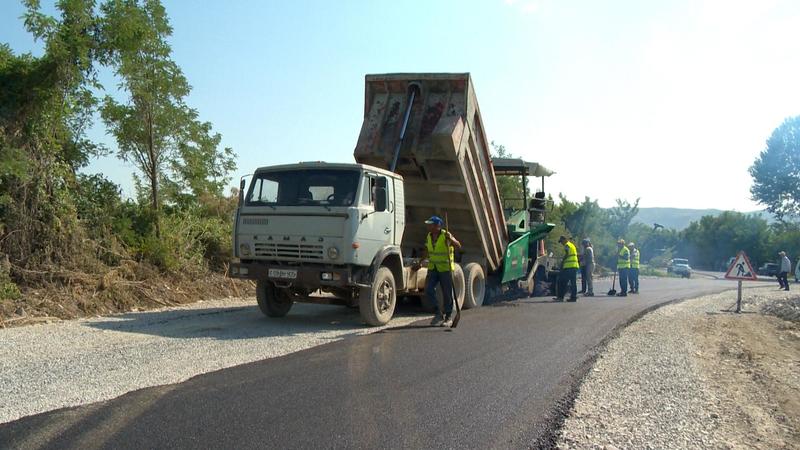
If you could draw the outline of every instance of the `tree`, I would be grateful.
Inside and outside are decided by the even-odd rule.
[[[101,116],[118,143],[118,155],[121,159],[133,163],[142,174],[145,183],[136,183],[148,200],[154,216],[156,237],[161,235],[160,222],[162,205],[166,200],[181,205],[191,204],[204,195],[221,196],[229,174],[235,167],[233,151],[229,148],[220,150],[221,135],[212,131],[211,123],[198,121],[198,112],[185,103],[191,88],[178,65],[171,58],[171,46],[166,42],[172,31],[164,9],[159,0],[110,0],[101,7],[104,13],[103,32],[107,49],[107,62],[114,67],[128,98],[122,104],[109,95],[105,98]]]
[[[624,238],[633,219],[638,213],[638,206],[640,199],[637,198],[633,204],[630,203],[626,200],[618,199],[616,200],[617,206],[608,210],[608,229],[614,239]]]
[[[13,54],[7,45],[0,46],[0,162],[0,252],[9,256],[12,263],[19,266],[55,265],[68,266],[80,257],[83,243],[72,194],[77,170],[86,165],[90,158],[103,150],[86,138],[85,131],[90,125],[96,102],[92,89],[98,86],[94,63],[99,51],[95,2],[90,0],[63,0],[55,3],[60,15],[58,19],[42,13],[37,0],[26,0],[25,27],[36,39],[44,42],[44,54],[40,57]]]
[[[753,180],[751,191],[754,200],[766,205],[768,210],[781,220],[786,216],[800,216],[800,115],[792,118],[788,118],[777,128],[773,132],[767,141],[766,146],[749,170]]]

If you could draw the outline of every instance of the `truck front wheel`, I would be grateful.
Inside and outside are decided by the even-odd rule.
[[[256,290],[258,306],[263,314],[269,317],[284,317],[290,310],[293,304],[291,296],[287,289],[276,287],[272,282],[265,280],[259,280],[257,284]]]
[[[393,315],[397,300],[397,295],[394,277],[390,269],[386,267],[380,267],[375,276],[371,287],[361,289],[359,299],[359,308],[362,319],[370,326],[382,326],[389,322]]]

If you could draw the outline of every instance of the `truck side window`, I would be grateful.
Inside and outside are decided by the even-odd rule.
[[[364,181],[364,188],[362,192],[362,204],[366,205],[370,205],[374,204],[375,190],[375,184],[376,182],[375,177],[367,176]]]

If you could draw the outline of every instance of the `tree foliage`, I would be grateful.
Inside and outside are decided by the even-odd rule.
[[[750,173],[753,179],[753,184],[751,188],[753,199],[767,206],[767,210],[780,219],[787,216],[794,217],[800,217],[800,115],[785,120],[779,127],[774,130],[766,143],[766,149],[762,151],[750,169]]]
[[[131,258],[170,271],[219,267],[222,253],[229,252],[230,210],[235,199],[223,192],[234,163],[232,149],[220,147],[222,137],[185,102],[191,87],[173,59],[167,40],[171,33],[165,10],[158,0],[57,0],[55,17],[44,13],[37,0],[25,0],[24,27],[44,44],[43,55],[15,54],[8,44],[0,44],[0,240],[0,297],[14,295],[15,288],[7,283],[28,283],[27,274],[39,274],[35,280],[54,279],[50,274],[69,271],[101,273]],[[86,136],[98,111],[117,142],[116,154],[140,168],[146,202],[123,199],[118,186],[101,175],[83,173],[90,160],[109,151]],[[111,70],[119,76],[122,100],[114,90],[100,102],[105,88],[98,81],[99,70]],[[159,216],[163,213],[169,229],[158,233]]]

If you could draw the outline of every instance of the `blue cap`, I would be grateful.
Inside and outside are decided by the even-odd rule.
[[[429,218],[429,219],[424,222],[427,224],[432,224],[440,226],[443,226],[444,224],[443,220],[439,217],[434,215]]]

